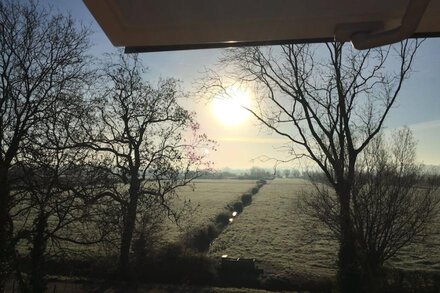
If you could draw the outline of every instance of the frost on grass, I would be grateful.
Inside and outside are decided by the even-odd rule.
[[[297,201],[305,189],[312,188],[308,181],[299,179],[276,179],[268,185],[264,186],[254,198],[252,204],[236,219],[232,225],[228,226],[212,245],[209,252],[211,256],[219,257],[225,254],[232,257],[256,258],[266,273],[280,273],[291,274],[296,272],[317,275],[333,275],[336,271],[336,263],[338,246],[336,240],[331,238],[324,228],[316,224],[311,225],[298,208]],[[408,247],[391,260],[387,265],[408,269],[416,269],[440,271],[440,233],[426,240],[426,244],[415,247]]]
[[[252,203],[213,243],[209,253],[213,256],[220,256],[224,254],[234,257],[256,258],[267,272],[274,271],[279,271],[287,273],[295,271],[326,275],[334,273],[336,254],[336,242],[328,240],[316,240],[314,235],[304,235],[304,228],[301,224],[295,211],[295,200],[301,193],[303,188],[311,188],[305,180],[277,179],[269,184],[264,186],[254,198]]]
[[[184,187],[179,190],[180,197],[175,204],[180,204],[184,201],[190,201],[192,212],[183,216],[178,226],[174,223],[168,220],[166,221],[164,229],[164,241],[170,243],[177,241],[181,234],[193,228],[204,226],[212,221],[215,221],[215,217],[224,210],[228,203],[239,200],[241,195],[251,188],[255,186],[255,180],[195,180],[194,189],[188,186]]]

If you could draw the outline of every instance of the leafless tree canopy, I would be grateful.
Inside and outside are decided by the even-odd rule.
[[[29,247],[31,262],[31,270],[29,280],[29,287],[36,291],[44,291],[44,281],[45,261],[51,257],[62,256],[70,253],[72,244],[77,245],[89,245],[101,242],[106,236],[106,230],[97,229],[102,216],[97,208],[101,203],[94,200],[95,196],[106,192],[108,176],[93,162],[94,156],[91,150],[80,148],[72,148],[69,136],[72,132],[80,136],[78,125],[84,117],[86,109],[84,101],[80,97],[70,96],[54,101],[50,107],[46,108],[45,117],[37,124],[32,126],[26,142],[21,148],[15,167],[17,173],[11,194],[13,204],[10,213],[11,218],[21,224],[15,226],[13,241]],[[17,259],[16,258],[18,280],[22,289],[27,287],[25,278],[21,276]]]
[[[82,87],[89,73],[87,64],[88,34],[87,30],[77,27],[72,19],[63,15],[51,14],[33,2],[23,3],[12,1],[1,1],[0,6],[0,262],[2,268],[0,274],[0,289],[3,285],[5,276],[9,271],[11,262],[10,258],[14,251],[12,238],[14,234],[14,226],[10,211],[13,207],[15,200],[11,195],[9,177],[11,169],[25,154],[21,151],[27,144],[33,128],[38,126],[59,98],[68,96]]]
[[[176,79],[162,79],[155,86],[145,80],[145,69],[136,56],[109,58],[102,63],[93,64],[87,54],[89,32],[73,21],[71,17],[55,13],[36,2],[16,2],[7,0],[0,2],[0,291],[4,288],[5,280],[14,272],[22,290],[44,291],[45,264],[48,257],[69,251],[68,242],[78,246],[106,241],[119,249],[121,272],[127,272],[134,235],[146,242],[155,240],[144,236],[151,236],[164,215],[178,219],[182,211],[172,204],[179,187],[189,184],[209,168],[209,163],[205,159],[205,150],[213,148],[213,142],[200,132],[194,114],[182,108],[179,104],[182,92]],[[31,263],[27,276],[21,274],[21,257],[27,257]],[[16,251],[19,243],[29,247],[29,254]]]
[[[440,212],[440,197],[438,192],[440,187],[440,180],[437,175],[425,174],[422,167],[415,162],[416,144],[411,131],[406,127],[393,133],[391,140],[386,140],[381,133],[374,138],[361,155],[356,168],[356,181],[353,187],[350,211],[353,222],[353,227],[361,261],[366,274],[373,276],[379,273],[385,261],[394,256],[399,250],[408,245],[423,242],[433,231]],[[325,184],[314,182],[315,190],[304,195],[299,203],[303,212],[312,220],[325,225],[334,237],[339,238],[341,232],[338,220],[339,206],[334,192]]]
[[[85,126],[89,135],[87,140],[78,144],[97,152],[106,166],[105,170],[114,176],[115,182],[111,190],[111,197],[116,202],[121,215],[120,270],[126,273],[131,245],[137,214],[147,215],[149,210],[159,208],[176,221],[183,209],[175,209],[172,205],[172,199],[176,197],[178,188],[186,185],[209,169],[209,164],[205,159],[205,150],[213,147],[212,141],[203,134],[198,134],[199,126],[194,119],[194,114],[182,108],[177,102],[183,97],[176,80],[172,79],[160,80],[155,87],[143,78],[146,70],[136,56],[130,57],[119,55],[116,60],[111,58],[105,63],[103,77],[103,86],[98,92],[97,98],[93,100],[96,110],[96,118],[93,123]]]
[[[416,50],[420,45],[420,41],[407,41],[398,46],[384,47],[363,51],[358,51],[339,43],[333,43],[322,46],[304,44],[265,48],[261,47],[253,47],[228,50],[220,63],[225,66],[228,78],[241,85],[254,87],[258,101],[257,106],[250,110],[258,120],[277,133],[289,139],[295,146],[291,154],[309,157],[321,166],[334,185],[337,181],[333,166],[348,156],[357,156],[368,144],[371,139],[378,133],[402,86],[403,81],[408,77]],[[212,70],[204,88],[210,91],[223,90],[228,81]]]
[[[340,43],[328,43],[322,46],[305,44],[284,45],[277,47],[253,47],[228,50],[219,64],[225,66],[218,71],[210,71],[202,89],[211,92],[217,92],[225,89],[231,81],[241,85],[253,87],[257,97],[257,106],[248,109],[261,123],[274,132],[290,140],[291,144],[289,155],[295,158],[307,157],[318,165],[336,192],[336,205],[339,213],[336,219],[336,225],[340,232],[339,271],[339,282],[342,292],[350,292],[359,291],[359,265],[356,261],[355,235],[353,233],[353,220],[350,214],[350,206],[353,199],[356,176],[355,168],[358,157],[380,130],[402,87],[403,81],[408,77],[417,50],[421,43],[419,40],[403,42],[397,45],[361,51],[357,51]]]
[[[424,175],[421,167],[415,163],[415,141],[409,128],[404,128],[394,133],[391,145],[386,147],[383,137],[379,136],[368,147],[364,153],[359,165],[359,178],[356,184],[356,194],[353,201],[353,216],[358,239],[363,251],[369,253],[366,257],[377,260],[380,264],[391,257],[405,245],[422,240],[426,233],[428,228],[432,226],[440,207],[440,198],[437,193],[440,182],[436,176]]]

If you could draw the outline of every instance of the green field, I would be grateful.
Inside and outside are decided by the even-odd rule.
[[[256,185],[256,180],[211,180],[202,179],[194,181],[190,186],[180,187],[177,192],[178,196],[173,203],[177,209],[187,199],[191,202],[192,211],[179,220],[179,225],[165,217],[161,226],[161,240],[162,244],[172,243],[181,240],[178,238],[191,229],[200,227],[211,222],[216,215],[224,211],[226,206],[230,203],[239,200],[241,195]],[[98,255],[110,253],[115,253],[114,248],[109,251],[103,248],[101,244],[84,246],[67,242],[62,243],[63,248],[68,250],[74,253],[79,252],[83,254]],[[15,221],[16,228],[21,228],[32,224],[33,218],[17,218]],[[29,247],[25,241],[21,241],[18,246],[18,250],[23,253],[28,253]],[[50,219],[48,224],[55,224]],[[69,234],[73,231],[65,231]]]
[[[194,188],[187,186],[179,189],[180,200],[190,200],[192,205],[195,209],[193,213],[183,218],[180,223],[180,227],[168,219],[164,226],[163,236],[165,242],[175,242],[183,232],[209,223],[215,216],[223,211],[228,204],[234,201],[239,200],[240,196],[251,188],[255,186],[255,180],[208,180],[202,179],[194,181]]]
[[[225,254],[231,257],[250,258],[255,258],[259,266],[264,269],[266,274],[287,275],[296,272],[319,276],[333,276],[336,270],[337,246],[336,241],[315,232],[325,230],[320,227],[311,228],[304,224],[304,216],[298,208],[297,203],[298,196],[302,195],[303,191],[311,188],[310,182],[302,179],[276,179],[266,183],[253,198],[252,203],[225,228],[217,239],[212,243],[208,255],[217,258]],[[168,219],[163,223],[162,236],[162,244],[177,242],[184,233],[211,223],[216,215],[224,211],[227,205],[240,199],[241,195],[256,185],[255,180],[196,180],[193,187],[184,187],[179,190],[179,200],[190,200],[193,207],[198,207],[180,222],[180,227]],[[406,247],[388,263],[388,265],[411,270],[424,270],[440,272],[440,221],[437,226],[432,228],[434,235],[426,240],[426,244]],[[82,246],[67,244],[69,249],[97,254],[103,253],[98,246]],[[19,249],[23,252],[29,249],[25,246],[20,244]]]
[[[213,256],[218,256],[226,254],[231,257],[237,257],[256,258],[265,271],[275,273],[302,272],[326,275],[333,273],[333,266],[336,253],[336,243],[326,240],[320,240],[310,243],[309,235],[304,235],[304,230],[298,218],[294,199],[301,194],[302,190],[311,187],[307,181],[299,179],[275,179],[269,184],[264,186],[253,199],[253,203],[229,226],[225,230],[213,244],[209,253]]]
[[[308,273],[314,275],[331,275],[335,273],[335,263],[337,255],[337,242],[330,239],[323,239],[307,228],[301,218],[301,214],[296,207],[296,200],[304,189],[310,188],[308,181],[297,179],[275,179],[269,184],[264,186],[253,199],[253,203],[240,214],[231,225],[227,227],[212,245],[209,254],[217,257],[226,254],[231,257],[256,258],[267,273],[282,274],[296,272]],[[388,264],[402,268],[440,271],[440,232],[437,228],[437,235],[426,240],[428,244],[409,247],[405,249]]]

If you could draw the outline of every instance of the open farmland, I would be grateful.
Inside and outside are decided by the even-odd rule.
[[[237,257],[256,258],[267,273],[307,272],[328,275],[333,273],[334,262],[336,255],[336,243],[326,240],[319,240],[311,244],[301,225],[294,211],[295,207],[295,198],[300,195],[303,189],[311,187],[307,181],[299,179],[276,179],[264,186],[257,195],[253,196],[253,202],[220,236],[213,244],[209,253],[214,256],[226,254],[231,257]]]
[[[251,188],[255,186],[255,180],[206,180],[202,179],[194,182],[194,189],[190,186],[186,186],[179,189],[180,201],[185,200],[189,200],[195,209],[191,214],[183,218],[180,223],[180,228],[174,223],[169,220],[166,221],[163,233],[165,243],[166,242],[172,242],[176,241],[181,233],[190,229],[199,227],[210,222],[210,220],[223,211],[227,205],[233,201],[238,200],[240,196]]]
[[[437,219],[435,227],[430,227],[430,236],[425,238],[425,243],[422,245],[417,245],[415,244],[402,248],[400,252],[389,261],[389,265],[394,267],[406,269],[411,270],[423,270],[440,272],[440,215]]]
[[[304,225],[304,217],[298,209],[296,200],[304,191],[312,187],[308,181],[300,179],[276,179],[261,188],[259,192],[253,196],[252,204],[246,207],[243,212],[235,218],[233,223],[227,226],[220,235],[211,245],[209,256],[218,257],[225,254],[231,257],[255,258],[268,274],[290,274],[294,272],[302,272],[315,275],[333,275],[336,271],[337,247],[336,241],[316,234],[323,227],[314,227],[314,229]],[[179,199],[175,202],[180,205],[183,200],[190,201],[194,210],[180,220],[180,227],[166,217],[162,230],[163,244],[179,241],[179,237],[189,230],[199,228],[210,223],[215,216],[224,211],[226,206],[230,203],[239,200],[241,195],[256,185],[255,180],[235,180],[231,179],[219,180],[200,179],[195,181],[193,186],[187,186],[179,188]],[[423,270],[440,271],[440,223],[436,227],[432,227],[433,236],[426,239],[426,245],[411,245],[402,249],[388,264],[394,267],[413,270],[421,269]],[[103,253],[100,245],[83,246],[65,242],[65,248],[82,253],[88,252],[92,255]],[[19,252],[25,252],[30,248],[22,241],[18,247]],[[19,227],[24,224],[23,219],[17,219],[15,224]],[[27,225],[32,222],[28,220]]]
[[[190,202],[191,212],[187,214],[179,220],[179,225],[167,218],[164,218],[161,235],[163,238],[163,244],[176,242],[182,234],[194,228],[198,228],[209,223],[218,214],[224,211],[226,206],[231,202],[239,200],[241,195],[256,185],[256,180],[238,180],[228,179],[216,180],[200,179],[194,181],[191,185],[180,187],[178,191],[179,198],[173,201],[177,208],[185,201]],[[101,244],[87,246],[66,242],[63,247],[68,248],[70,252],[93,255],[98,255],[110,253],[114,253],[114,250],[107,251],[102,249]],[[16,227],[22,228],[30,225],[33,220],[33,216],[29,217],[17,218],[15,222]],[[18,247],[19,251],[24,253],[30,249],[25,241],[21,241]],[[52,219],[49,219],[49,225],[57,225]],[[73,233],[71,229],[69,233]]]
[[[337,246],[336,241],[317,236],[313,231],[319,231],[319,226],[312,230],[302,224],[301,212],[297,209],[296,198],[301,195],[303,190],[311,187],[307,180],[296,179],[276,179],[269,184],[263,187],[253,199],[253,203],[248,207],[235,220],[232,225],[228,226],[212,245],[209,254],[213,256],[220,256],[226,254],[231,257],[256,258],[267,274],[290,274],[294,272],[308,273],[314,275],[332,275],[336,272]],[[427,245],[406,248],[390,262],[391,265],[407,269],[440,270],[440,237],[438,233],[434,236],[427,240]]]

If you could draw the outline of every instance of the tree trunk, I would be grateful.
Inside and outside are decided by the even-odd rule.
[[[8,166],[1,164],[0,167],[0,292],[3,292],[6,281],[11,270],[10,249],[10,234],[11,232],[9,211],[10,199],[10,189],[8,177]]]
[[[135,221],[136,217],[138,200],[139,196],[140,184],[138,177],[132,178],[133,178],[130,183],[129,194],[130,198],[126,213],[125,212],[121,242],[119,261],[119,265],[118,270],[121,277],[127,277],[127,273],[129,272],[129,257],[132,239],[135,226]]]
[[[341,231],[338,262],[338,281],[341,293],[352,293],[361,292],[360,274],[357,260],[355,238],[353,233],[352,224],[350,213],[350,190],[347,184],[342,184],[337,189],[337,194],[340,200],[340,227]]]
[[[35,226],[36,230],[33,240],[33,246],[31,252],[31,274],[30,283],[33,293],[41,293],[45,291],[46,285],[44,279],[44,260],[45,262],[44,256],[46,248],[47,240],[46,230],[47,228],[47,216],[42,212],[41,212],[35,222]]]
[[[379,292],[383,292],[386,284],[385,273],[383,269],[383,261],[375,254],[371,253],[366,255],[366,259],[364,261],[363,270],[362,274],[363,278],[362,281],[365,292],[369,292],[374,293]]]

